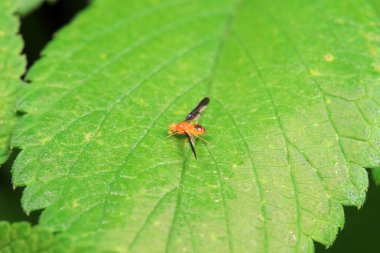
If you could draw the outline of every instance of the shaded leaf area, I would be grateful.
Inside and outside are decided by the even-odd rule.
[[[66,240],[67,241],[62,240],[58,243],[58,242],[54,235],[45,229],[41,228],[37,226],[32,228],[29,223],[25,222],[9,223],[4,221],[0,221],[0,253],[26,252],[30,253],[67,252],[71,252],[70,241]]]
[[[10,153],[9,145],[10,143],[10,133],[16,119],[15,107],[16,101],[16,95],[21,87],[20,77],[24,71],[25,65],[24,57],[20,55],[22,48],[22,40],[17,34],[19,23],[17,19],[13,14],[15,10],[13,0],[5,0],[0,2],[0,81],[0,164],[5,162]]]
[[[20,110],[27,112],[15,131],[12,144],[23,149],[16,161],[13,177],[15,186],[26,186],[22,201],[23,207],[27,212],[44,208],[39,225],[80,242],[81,252],[265,252],[313,252],[313,240],[330,246],[344,222],[343,205],[362,206],[368,182],[366,168],[379,167],[379,48],[377,16],[368,1],[244,1],[237,3],[233,1],[122,1],[109,1],[95,1],[69,26],[59,33],[45,51],[45,56],[32,68],[27,78],[33,82],[20,103]],[[206,95],[211,97],[211,102],[200,123],[208,128],[206,137],[210,144],[196,143],[199,160],[194,160],[184,138],[165,138],[167,124],[183,119],[196,103]]]

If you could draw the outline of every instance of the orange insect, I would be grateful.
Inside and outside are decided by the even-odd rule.
[[[178,134],[184,134],[187,136],[190,143],[191,148],[195,157],[195,159],[197,159],[197,155],[195,149],[195,138],[199,138],[207,143],[208,142],[199,136],[199,135],[203,134],[207,131],[204,127],[197,123],[197,119],[199,118],[201,112],[203,111],[210,101],[208,97],[206,97],[189,113],[184,122],[178,123],[173,123],[168,126],[169,129],[169,133],[168,131],[169,136],[168,137]]]

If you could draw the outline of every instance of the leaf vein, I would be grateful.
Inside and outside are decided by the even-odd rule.
[[[290,160],[290,154],[288,144],[289,139],[286,133],[282,122],[280,118],[276,103],[274,99],[273,95],[268,86],[268,85],[259,68],[248,50],[239,38],[237,36],[237,41],[243,52],[245,53],[253,67],[256,71],[260,80],[263,85],[268,97],[269,97],[275,116],[277,124],[280,129],[285,145],[286,156],[290,178],[292,183],[294,194],[294,198],[296,209],[296,213],[297,235],[297,241],[295,246],[296,250],[299,250],[299,245],[300,245],[302,229],[301,224],[301,218],[302,220],[300,208],[301,204],[297,194],[298,190],[296,183],[296,181]]]

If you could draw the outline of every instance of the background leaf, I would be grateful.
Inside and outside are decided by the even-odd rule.
[[[9,149],[10,133],[16,119],[15,108],[16,95],[21,86],[20,76],[24,73],[25,63],[24,57],[20,55],[22,48],[22,41],[19,36],[16,35],[18,30],[19,23],[17,19],[13,14],[14,10],[13,0],[5,0],[0,2],[0,81],[0,164],[4,163],[9,155],[10,151]]]
[[[47,230],[37,226],[32,228],[29,223],[25,222],[11,223],[0,221],[0,253],[23,252],[34,253],[57,252],[71,252],[69,241],[61,241],[58,243],[53,235]]]
[[[23,16],[27,15],[28,14],[33,11],[45,2],[47,2],[51,4],[56,2],[58,0],[12,0],[15,2],[17,13]]]
[[[380,185],[380,169],[375,169],[373,175],[374,173],[374,179],[377,184]]]
[[[47,207],[40,220],[42,226],[79,240],[81,249],[117,252],[133,251],[156,252],[216,252],[235,251],[304,252],[313,251],[312,239],[330,246],[344,221],[342,204],[359,206],[363,203],[367,186],[367,175],[363,167],[379,167],[379,97],[378,26],[376,14],[367,1],[346,2],[338,1],[247,1],[236,4],[232,1],[132,1],[127,4],[116,1],[95,1],[75,22],[60,33],[27,77],[34,82],[20,104],[20,110],[28,112],[17,129],[13,144],[23,149],[16,162],[14,173],[14,185],[26,186],[22,204],[27,212]],[[197,144],[199,160],[194,160],[188,146],[184,151],[182,138],[165,139],[166,126],[173,121],[179,121],[207,94],[212,101],[201,123],[207,127],[209,145]]]

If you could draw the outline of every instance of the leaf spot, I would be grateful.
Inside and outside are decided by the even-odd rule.
[[[108,56],[106,53],[103,53],[99,55],[99,58],[102,60],[106,60]]]
[[[343,18],[338,18],[334,21],[338,24],[342,24],[341,25],[346,23]]]
[[[41,144],[45,144],[49,142],[50,142],[51,138],[50,137],[46,137],[46,136],[40,139]]]
[[[312,70],[311,68],[310,73],[311,75],[315,77],[317,77],[321,76],[321,73],[319,71],[315,70]]]
[[[380,73],[380,65],[374,65],[374,70],[379,73]]]
[[[93,137],[93,133],[85,133],[84,136],[84,142],[86,142],[86,143],[90,141],[91,141],[92,137]]]
[[[331,54],[326,54],[324,57],[324,58],[326,62],[330,62],[334,61],[334,56]]]

